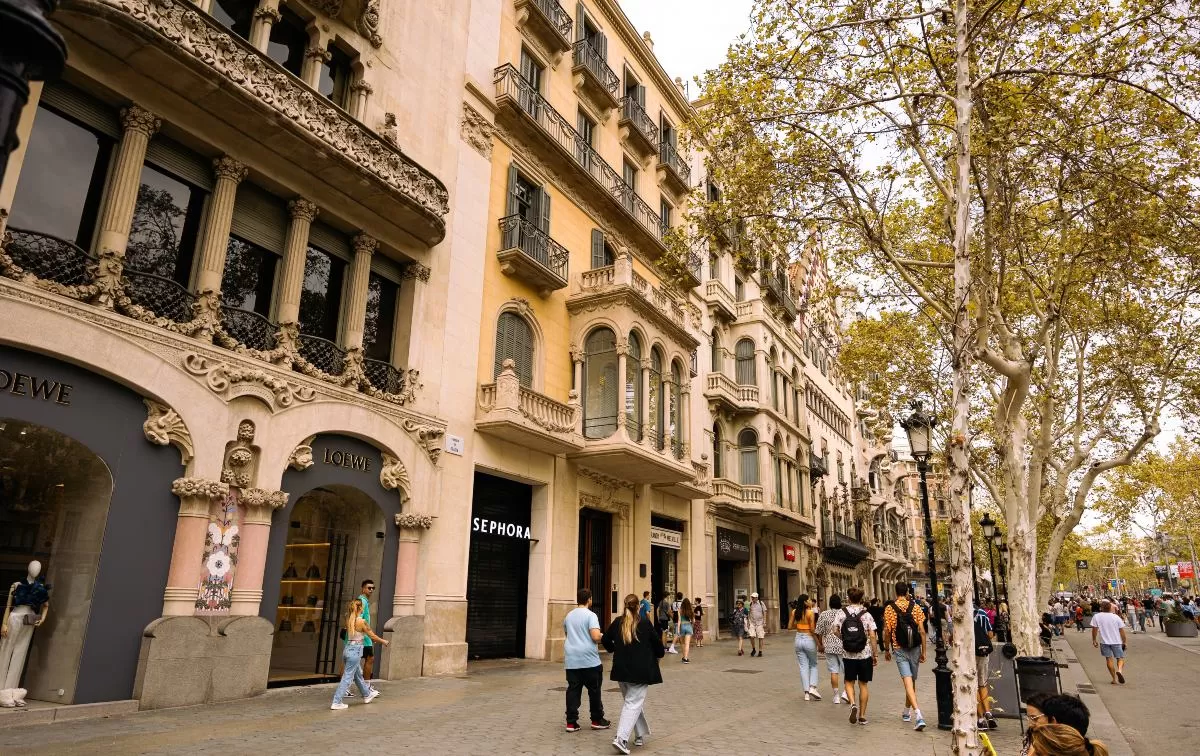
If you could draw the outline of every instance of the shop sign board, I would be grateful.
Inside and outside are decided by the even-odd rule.
[[[722,560],[741,561],[749,561],[751,552],[749,538],[747,534],[721,528],[717,528],[717,557]]]
[[[650,533],[650,544],[678,550],[681,549],[682,539],[682,532],[656,526],[651,526]]]
[[[783,545],[783,557],[786,562],[796,562],[796,550],[794,546],[788,545]]]
[[[506,522],[480,517],[472,517],[472,532],[483,535],[500,536],[516,538],[526,540],[531,540],[530,526]]]
[[[1179,562],[1177,565],[1179,578],[1186,579],[1195,579],[1195,572],[1193,563],[1189,561],[1190,562]]]
[[[1089,569],[1088,560],[1084,559],[1076,560],[1076,566],[1077,570],[1085,570]]]

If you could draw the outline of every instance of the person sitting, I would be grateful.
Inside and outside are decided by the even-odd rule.
[[[1068,694],[1052,694],[1041,692],[1034,692],[1024,699],[1026,715],[1030,722],[1030,729],[1026,731],[1020,756],[1030,756],[1032,730],[1038,726],[1050,724],[1064,725],[1074,729],[1085,738],[1090,722],[1090,712],[1079,697]]]
[[[1030,756],[1108,756],[1109,752],[1103,743],[1091,741],[1069,726],[1058,724],[1048,724],[1032,728],[1030,732],[1031,738]]]

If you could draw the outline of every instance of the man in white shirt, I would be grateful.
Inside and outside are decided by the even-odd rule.
[[[1123,673],[1127,643],[1124,622],[1118,613],[1119,607],[1106,599],[1101,601],[1101,612],[1094,615],[1091,622],[1093,646],[1099,648],[1104,658],[1114,685],[1126,683]]]
[[[750,596],[751,600],[748,608],[746,627],[748,636],[751,640],[752,651],[751,656],[762,656],[765,639],[766,613],[765,603],[761,601],[757,592],[753,592]]]

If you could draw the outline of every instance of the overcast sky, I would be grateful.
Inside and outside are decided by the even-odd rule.
[[[622,8],[639,32],[649,31],[654,42],[654,52],[671,78],[680,77],[689,84],[689,97],[698,97],[692,78],[723,62],[729,45],[737,36],[748,28],[752,0],[619,0]]]

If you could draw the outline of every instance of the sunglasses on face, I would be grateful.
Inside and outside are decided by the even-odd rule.
[[[375,586],[368,586],[363,590],[368,591],[373,591],[375,588]]]

